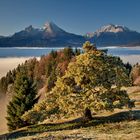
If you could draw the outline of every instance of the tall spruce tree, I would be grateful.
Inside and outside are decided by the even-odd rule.
[[[22,127],[28,125],[26,122],[21,119],[21,116],[27,111],[32,108],[35,103],[37,102],[39,97],[35,97],[37,96],[37,93],[36,86],[32,80],[33,79],[28,78],[23,72],[21,72],[17,74],[16,79],[14,83],[14,92],[15,92],[14,96],[13,96],[11,101],[10,101],[8,106],[7,107],[7,123],[9,130],[9,131],[17,129]]]

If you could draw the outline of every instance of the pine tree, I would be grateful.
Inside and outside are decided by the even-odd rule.
[[[64,51],[65,60],[70,60],[74,55],[73,49],[69,46],[70,47],[64,48],[63,53]]]
[[[9,131],[17,129],[27,125],[27,123],[21,119],[21,116],[27,111],[32,108],[34,104],[38,101],[38,97],[36,98],[37,93],[36,86],[31,79],[30,79],[23,73],[21,72],[17,74],[16,79],[14,85],[14,93],[15,93],[12,99],[7,107],[7,117],[6,117],[8,122],[7,124],[9,128]]]

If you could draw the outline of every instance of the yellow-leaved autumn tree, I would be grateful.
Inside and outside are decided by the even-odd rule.
[[[101,110],[112,110],[115,108],[121,108],[129,103],[129,98],[126,92],[119,89],[123,86],[128,86],[130,83],[128,76],[127,76],[125,67],[120,58],[116,57],[109,56],[103,52],[99,50],[95,49],[97,48],[89,42],[86,42],[83,46],[85,53],[78,56],[77,56],[75,61],[70,63],[67,70],[65,75],[57,80],[56,85],[51,92],[56,96],[57,96],[56,102],[58,105],[59,109],[61,113],[69,116],[70,115],[82,114],[86,109],[87,112],[87,109],[96,111]]]
[[[95,46],[89,42],[84,43],[83,48],[86,52],[76,57],[74,61],[69,63],[67,70],[64,76],[58,77],[54,87],[47,95],[45,104],[46,108],[45,107],[48,116],[54,115],[62,117],[63,116],[67,117],[71,116],[82,115],[84,114],[86,118],[91,118],[91,111],[108,110],[112,111],[116,108],[121,108],[124,106],[129,104],[130,100],[128,95],[125,90],[121,90],[121,87],[130,85],[130,81],[123,63],[119,57],[110,56],[103,52],[104,51],[97,50]],[[25,119],[28,114],[28,112],[25,116]],[[31,116],[31,111],[30,114]]]

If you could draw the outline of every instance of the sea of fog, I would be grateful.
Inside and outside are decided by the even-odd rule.
[[[55,48],[51,47],[50,48],[32,47],[15,47],[9,48],[11,47],[1,48],[0,46],[0,58],[11,57],[40,57],[41,55],[45,55],[49,53],[53,50],[60,50],[64,48],[62,47],[56,47],[58,48],[54,47]],[[109,47],[99,47],[99,49],[108,49],[108,54],[119,56],[136,55],[140,55],[140,46],[136,47],[121,47],[111,46]],[[81,49],[80,46],[79,48]]]
[[[11,57],[40,57],[41,55],[45,55],[49,53],[53,50],[59,50],[64,48],[49,48],[33,47],[14,47],[10,48],[6,47],[7,48],[0,48],[0,58]]]
[[[29,59],[35,57],[39,58],[40,56],[45,55],[49,53],[53,50],[60,50],[64,48],[62,47],[57,48],[53,47],[49,48],[33,47],[15,47],[11,48],[6,47],[8,48],[0,48],[0,78],[5,75],[8,71],[14,68],[19,64],[24,62]],[[140,61],[140,46],[138,47],[120,47],[113,46],[109,47],[101,47],[98,49],[108,49],[108,54],[111,55],[119,56],[124,62],[124,63],[128,62],[132,64],[139,63]]]

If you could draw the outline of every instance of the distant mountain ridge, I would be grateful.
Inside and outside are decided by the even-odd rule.
[[[0,36],[0,38],[3,38],[5,36]]]
[[[80,46],[83,42],[84,44],[85,39],[83,36],[70,33],[67,32],[60,28],[55,24],[53,22],[49,22],[45,24],[44,27],[40,29],[36,28],[35,28],[31,25],[27,27],[23,30],[12,35],[12,36],[0,38],[0,47],[36,47],[49,47],[54,46],[52,47],[65,46],[70,46],[68,45],[75,46]]]
[[[35,28],[31,25],[27,27],[23,30],[16,33],[11,36],[6,37],[0,36],[0,47],[52,47],[77,46],[81,46],[86,40],[90,41],[94,43],[98,46],[135,46],[139,46],[140,44],[140,33],[139,33],[128,28],[124,26],[110,24],[102,27],[95,32],[92,32],[85,35],[84,36],[66,32],[66,31],[62,29],[52,22],[49,22],[45,24],[43,28],[39,29],[40,28]]]
[[[131,30],[128,28],[124,26],[109,24],[110,25],[104,26],[102,27],[95,32],[91,33],[89,33],[85,35],[87,39],[91,40],[89,41],[93,41],[95,42],[97,46],[125,46],[123,45],[128,46],[134,45],[135,46],[134,44],[140,45],[140,33],[139,33],[135,31]]]

